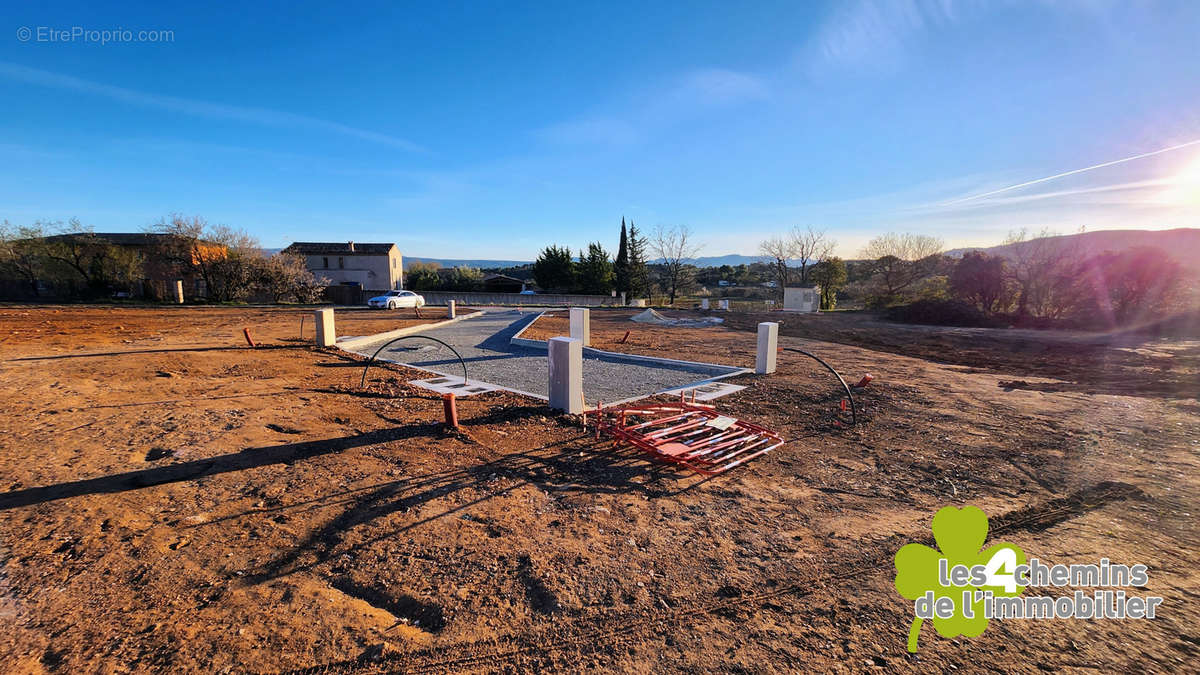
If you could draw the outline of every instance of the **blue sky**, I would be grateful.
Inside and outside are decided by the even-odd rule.
[[[107,9],[92,3],[8,3],[0,30],[0,215],[14,224],[75,217],[101,231],[137,231],[174,211],[246,229],[271,248],[299,240],[395,241],[406,254],[441,257],[531,259],[546,243],[614,245],[622,215],[643,226],[687,224],[704,244],[702,255],[755,254],[759,240],[796,225],[825,227],[849,257],[872,235],[894,230],[940,235],[951,246],[995,244],[1016,227],[1057,230],[1200,226],[1200,143],[986,196],[993,190],[1200,140],[1200,2],[921,2],[836,2],[671,3],[243,3],[222,9],[130,3]],[[50,41],[45,30],[173,30],[170,42]]]

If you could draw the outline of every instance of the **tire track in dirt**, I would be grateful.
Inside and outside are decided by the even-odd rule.
[[[465,669],[497,666],[521,656],[546,659],[556,653],[570,649],[593,652],[618,644],[624,636],[635,633],[642,637],[648,634],[659,634],[670,628],[689,625],[699,618],[749,605],[756,605],[780,596],[804,597],[842,581],[887,571],[900,544],[912,542],[934,544],[933,536],[896,535],[868,547],[861,555],[825,564],[832,571],[799,579],[764,580],[763,585],[774,589],[755,593],[743,593],[690,607],[665,610],[661,613],[608,615],[594,619],[591,627],[575,625],[569,633],[547,631],[514,635],[487,641],[455,644],[412,652],[381,652],[372,649],[358,658],[285,672],[289,675],[311,675],[339,673],[451,672]],[[1039,532],[1114,502],[1150,499],[1141,489],[1125,483],[1102,482],[1065,496],[1014,510],[990,519],[989,539],[1004,533],[1020,531]],[[468,651],[466,656],[447,656]]]

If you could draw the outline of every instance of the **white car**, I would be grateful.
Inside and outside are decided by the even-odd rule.
[[[384,295],[371,298],[368,302],[368,306],[373,308],[388,309],[406,308],[409,307],[418,308],[425,305],[425,301],[424,297],[411,291],[397,290],[393,290],[388,292]]]

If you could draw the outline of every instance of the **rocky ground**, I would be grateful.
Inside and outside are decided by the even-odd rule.
[[[1179,671],[1196,660],[1199,421],[1197,347],[1184,340],[1145,340],[901,327],[852,316],[784,317],[782,346],[813,350],[854,381],[869,371],[876,379],[858,394],[860,424],[847,429],[831,376],[806,357],[785,350],[776,376],[734,378],[747,389],[716,402],[722,411],[774,428],[792,443],[735,471],[708,480],[654,464],[602,441],[533,400],[500,391],[459,400],[460,431],[443,430],[441,399],[405,383],[425,375],[393,366],[374,369],[360,390],[361,358],[300,341],[300,309],[12,307],[0,308],[0,619],[0,663],[13,672],[226,672],[589,669],[638,671],[1103,670]],[[944,639],[925,626],[916,657],[904,650],[913,607],[893,589],[895,551],[906,542],[929,540],[930,517],[943,505],[978,505],[992,517],[992,535],[1050,563],[1113,561],[1149,564],[1150,586],[1137,592],[1166,598],[1155,621],[995,621],[978,639]],[[753,325],[781,315],[729,316],[724,327],[685,329],[634,325],[626,311],[593,311],[593,344],[603,349],[750,366],[754,357]],[[351,310],[338,313],[339,333],[359,335],[401,327],[416,317]],[[525,337],[564,333],[565,318],[543,317]],[[249,326],[259,348],[247,347],[241,328]]]

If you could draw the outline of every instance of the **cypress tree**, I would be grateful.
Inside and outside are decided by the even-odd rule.
[[[646,262],[646,240],[638,235],[638,231],[634,223],[630,221],[628,246],[629,250],[629,274],[630,298],[640,298],[647,297],[650,289],[649,274]]]
[[[616,289],[618,293],[630,293],[629,259],[627,233],[625,220],[622,216],[618,253],[615,262],[615,279]]]

